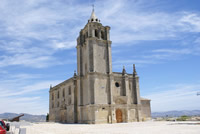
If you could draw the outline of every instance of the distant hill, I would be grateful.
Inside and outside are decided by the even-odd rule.
[[[200,116],[200,110],[183,110],[181,111],[174,111],[160,112],[152,112],[152,116],[153,118],[156,117],[167,117],[165,116],[172,117],[178,117],[183,115],[192,116]]]
[[[14,113],[2,113],[4,114],[0,114],[0,119],[11,119],[22,114],[24,114],[24,116],[19,119],[22,120],[23,120],[31,122],[45,122],[46,120],[46,115],[34,115],[23,113],[18,114]],[[167,117],[165,116],[172,117],[178,117],[183,115],[192,116],[200,116],[200,110],[184,110],[180,111],[175,111],[159,112],[152,112],[152,118],[159,117]]]
[[[2,113],[1,115],[0,113],[0,118],[3,119],[11,119],[22,114],[24,114],[24,116],[19,119],[22,120],[23,120],[31,122],[45,122],[46,120],[46,115],[34,115],[23,113],[18,114],[14,113]]]

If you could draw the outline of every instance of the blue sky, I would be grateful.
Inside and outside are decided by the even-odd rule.
[[[136,64],[136,68],[140,79],[140,90],[141,96],[151,99],[152,109],[153,112],[176,110],[189,110],[200,109],[200,97],[195,94],[200,91],[200,1],[198,0],[136,0],[90,0],[86,1],[68,0],[58,0],[54,1],[50,0],[0,0],[0,99],[1,104],[0,113],[7,112],[15,112],[19,113],[24,112],[34,114],[46,114],[48,111],[48,93],[50,84],[55,85],[73,76],[73,73],[76,68],[76,42],[80,29],[84,27],[91,14],[92,8],[91,4],[95,4],[95,11],[97,16],[103,25],[111,26],[112,54],[113,71],[118,72],[122,71],[124,65],[128,73],[132,73],[132,64]]]

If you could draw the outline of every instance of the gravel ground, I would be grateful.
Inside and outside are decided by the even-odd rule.
[[[81,124],[69,124],[49,123],[33,123],[32,125],[24,126],[20,126],[20,128],[26,128],[26,134],[200,134],[200,122],[135,122],[133,123],[128,123],[108,124],[97,124],[93,125]]]

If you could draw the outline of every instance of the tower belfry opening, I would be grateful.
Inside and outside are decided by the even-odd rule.
[[[106,123],[129,122],[146,120],[151,118],[150,100],[140,97],[139,81],[139,77],[136,72],[135,65],[133,65],[133,73],[129,75],[126,71],[124,66],[122,72],[112,72],[112,59],[110,35],[110,27],[102,25],[96,15],[93,7],[92,12],[87,24],[80,31],[79,35],[77,39],[77,72],[78,73],[74,72],[74,76],[55,86],[50,88],[49,107],[49,120],[52,121],[70,123],[87,123],[91,124],[102,123]],[[62,93],[64,95],[59,95]],[[53,104],[57,104],[56,106]],[[60,97],[53,97],[58,96]]]

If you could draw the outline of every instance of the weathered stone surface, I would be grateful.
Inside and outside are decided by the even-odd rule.
[[[85,26],[80,32],[80,34],[77,40],[77,76],[76,74],[71,78],[55,86],[50,88],[49,107],[49,120],[51,121],[67,123],[87,123],[91,124],[100,123],[106,123],[129,122],[146,120],[151,118],[150,100],[141,98],[140,96],[139,83],[139,78],[137,75],[135,65],[133,69],[133,74],[127,74],[124,66],[122,73],[112,72],[111,44],[110,37],[109,33],[110,27],[104,26],[98,21],[94,21],[94,23],[90,17],[89,21]]]

